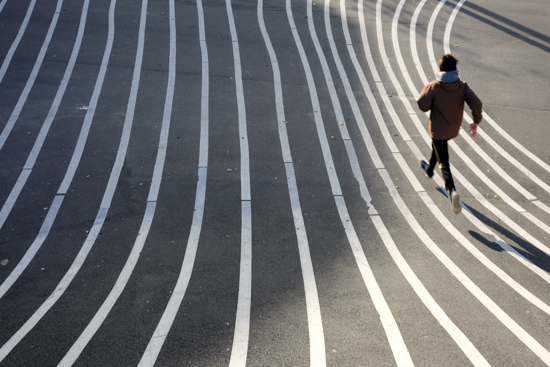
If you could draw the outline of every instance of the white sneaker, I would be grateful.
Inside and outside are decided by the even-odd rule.
[[[451,193],[451,198],[453,210],[455,214],[460,214],[462,209],[460,199],[460,195],[453,189]]]

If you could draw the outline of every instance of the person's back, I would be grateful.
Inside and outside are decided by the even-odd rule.
[[[445,140],[455,138],[458,134],[463,120],[464,102],[466,102],[472,111],[474,123],[479,124],[482,118],[482,103],[468,85],[467,83],[459,79],[457,70],[450,71],[441,71],[438,75],[438,80],[433,81],[425,86],[417,101],[420,109],[424,112],[431,111],[430,116],[430,135],[432,139]]]
[[[432,154],[429,164],[421,160],[421,166],[429,178],[433,176],[433,170],[438,162],[442,175],[445,180],[445,185],[452,202],[454,212],[458,214],[461,210],[460,198],[456,191],[450,168],[447,141],[458,136],[462,122],[465,101],[471,109],[474,122],[469,126],[472,136],[476,135],[478,125],[482,118],[482,103],[465,81],[460,80],[456,66],[458,61],[451,53],[442,57],[439,62],[440,71],[437,75],[437,80],[431,82],[424,87],[417,101],[419,108],[424,112],[430,111],[429,129],[432,140]]]

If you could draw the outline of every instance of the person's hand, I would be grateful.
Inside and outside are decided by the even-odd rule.
[[[475,123],[471,123],[470,126],[470,133],[473,138],[477,133],[477,130],[478,124]]]

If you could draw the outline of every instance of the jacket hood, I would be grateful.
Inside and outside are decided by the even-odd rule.
[[[459,77],[458,70],[453,70],[455,71],[440,71],[436,73],[437,81],[441,83],[452,83],[460,79]]]
[[[448,91],[453,91],[457,90],[460,86],[460,78],[458,73],[458,69],[453,71],[441,71],[436,74],[438,84],[444,89]]]

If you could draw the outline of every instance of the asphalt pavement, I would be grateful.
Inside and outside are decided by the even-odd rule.
[[[0,366],[434,366],[550,366],[550,174],[548,81],[550,77],[550,4],[546,1],[443,1],[411,0],[305,1],[0,0]],[[419,160],[429,158],[428,116],[419,110],[415,101],[424,84],[434,79],[439,57],[451,51],[459,59],[458,72],[483,102],[483,119],[477,137],[468,136],[470,112],[467,106],[461,134],[450,145],[451,166],[462,202],[462,214],[455,215],[437,172],[431,180],[420,169]]]

